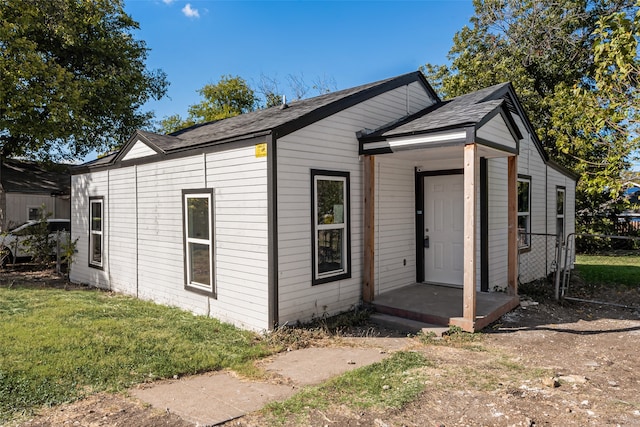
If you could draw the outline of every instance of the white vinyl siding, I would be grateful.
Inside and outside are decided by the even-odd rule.
[[[308,320],[315,317],[347,310],[361,301],[363,237],[362,233],[363,203],[363,165],[359,158],[359,145],[355,133],[365,128],[375,129],[395,121],[433,103],[421,85],[415,83],[390,91],[349,108],[277,140],[278,258],[279,322],[283,323]],[[309,210],[311,203],[310,177],[311,169],[333,170],[350,173],[350,182],[352,273],[351,278],[328,283],[321,286],[312,286],[312,264],[313,260],[311,236],[312,231]]]
[[[374,268],[375,284],[374,288],[376,295],[395,289],[415,283],[416,275],[415,178],[415,172],[414,165],[392,155],[376,156],[375,185],[376,191],[374,196],[375,210],[374,220],[375,234]]]
[[[108,273],[108,268],[98,269],[89,267],[90,213],[89,199],[95,197],[103,197],[103,207],[108,206],[109,199],[108,171],[101,171],[88,175],[75,175],[71,176],[72,195],[71,216],[71,241],[77,241],[76,246],[77,252],[71,267],[70,280],[75,283],[82,283],[106,289],[111,289]],[[110,230],[109,221],[106,217],[109,213],[108,209],[104,209],[105,217],[105,230],[107,237],[103,242],[103,266],[108,267],[109,259],[109,243],[108,234]]]
[[[138,246],[136,241],[137,231],[136,226],[137,222],[136,175],[135,168],[128,168],[114,169],[109,171],[109,196],[106,208],[109,224],[115,225],[108,228],[107,240],[114,249],[109,254],[109,270],[118,273],[110,275],[110,289],[132,295],[137,295],[137,263],[138,255],[137,250]]]
[[[141,141],[138,140],[129,151],[125,155],[122,160],[130,160],[150,156],[157,154],[154,150]]]
[[[517,143],[506,124],[502,115],[498,114],[481,127],[477,132],[477,137],[489,141],[495,141],[511,149],[515,149]]]
[[[72,176],[72,190],[74,195],[72,229],[73,237],[80,237],[78,244],[79,256],[87,256],[88,244],[88,205],[80,200],[79,194],[104,195],[106,231],[104,254],[104,271],[87,268],[87,264],[77,262],[72,265],[71,280],[116,290],[160,303],[179,307],[199,314],[212,316],[248,329],[263,330],[268,328],[267,285],[268,259],[266,157],[256,158],[254,144],[231,146],[223,151]],[[214,252],[216,298],[185,290],[182,189],[213,188],[215,201]]]
[[[524,283],[545,277],[552,272],[552,258],[554,254],[556,226],[556,188],[565,186],[565,235],[575,231],[575,181],[565,175],[546,165],[538,149],[534,144],[524,125],[518,116],[514,117],[523,135],[520,145],[517,169],[518,174],[531,177],[530,192],[530,227],[532,233],[541,234],[532,236],[529,250],[519,253],[519,282]],[[489,289],[504,288],[507,284],[507,183],[505,178],[507,174],[507,159],[492,159],[488,161],[489,187]],[[551,236],[541,236],[547,233]]]
[[[508,196],[508,190],[506,177],[508,173],[507,158],[489,159],[487,163],[488,183],[488,264],[488,286],[489,290],[500,289],[506,288],[508,276]]]

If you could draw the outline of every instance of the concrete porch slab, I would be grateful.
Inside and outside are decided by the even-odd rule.
[[[511,296],[501,292],[476,292],[476,320],[472,323],[463,319],[463,288],[418,283],[377,295],[372,304],[377,312],[418,321],[442,326],[457,325],[468,331],[478,331],[497,319],[519,305],[519,297]]]

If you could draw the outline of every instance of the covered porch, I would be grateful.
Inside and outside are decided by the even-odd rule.
[[[487,99],[488,93],[475,93],[440,105],[382,129],[362,132],[359,136],[360,150],[364,164],[364,278],[362,288],[363,300],[381,312],[433,324],[457,326],[469,332],[479,331],[519,304],[517,288],[518,267],[517,224],[517,158],[521,134],[505,99]],[[504,292],[488,292],[493,286],[485,276],[490,265],[483,228],[489,209],[481,206],[487,188],[486,167],[488,159],[503,159],[504,204],[499,205],[497,214],[503,219],[504,240],[500,261],[504,266]],[[408,260],[415,270],[412,278],[403,275],[403,284],[394,279],[391,286],[384,269],[400,261],[400,252],[379,254],[386,241],[397,240],[397,232],[406,236],[408,226],[413,226],[415,252]],[[411,225],[408,221],[392,223],[402,214],[399,204],[391,202],[392,208],[380,208],[381,199],[397,197],[393,192],[380,190],[391,180],[398,181],[409,167],[414,174],[413,188],[416,197],[410,207],[404,198],[404,209],[413,209],[415,215]],[[455,196],[444,196],[434,202],[435,196],[427,190],[427,178],[431,183],[437,181],[432,177],[445,178],[436,183],[443,195],[456,191]],[[381,176],[381,167],[393,163],[394,173]],[[446,223],[449,229],[436,238],[436,232]],[[402,252],[403,265],[407,265],[406,252]]]

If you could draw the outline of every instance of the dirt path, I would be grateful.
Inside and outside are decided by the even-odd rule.
[[[427,389],[419,399],[402,409],[383,412],[349,410],[338,407],[328,411],[310,411],[307,425],[318,426],[540,426],[640,426],[640,313],[621,309],[573,304],[561,307],[552,302],[514,311],[488,330],[481,341],[461,346],[424,345],[419,349],[434,363],[434,367],[426,368]],[[228,425],[267,426],[270,421],[257,414]]]

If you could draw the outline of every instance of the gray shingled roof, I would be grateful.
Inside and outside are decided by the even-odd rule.
[[[222,143],[231,140],[247,138],[263,134],[286,125],[327,108],[347,100],[351,97],[366,95],[367,91],[372,90],[395,80],[400,81],[409,79],[416,80],[420,79],[418,71],[404,75],[375,82],[303,100],[288,102],[288,107],[283,109],[279,106],[264,109],[217,121],[194,126],[168,135],[161,135],[138,131],[151,143],[164,152],[168,152],[208,144]]]
[[[505,90],[510,83],[503,83],[444,101],[426,109],[402,121],[380,129],[367,135],[362,139],[373,139],[432,132],[438,130],[477,124],[490,113],[508,101],[504,99]]]
[[[39,194],[70,194],[70,174],[68,165],[55,164],[47,166],[36,162],[11,159],[3,159],[0,165],[0,182],[4,192],[26,193]]]
[[[424,133],[436,130],[475,124],[479,122],[486,116],[505,102],[501,100],[493,100],[475,104],[454,103],[454,102],[447,103],[423,116],[404,124],[383,133],[382,136],[387,137],[419,133]]]

